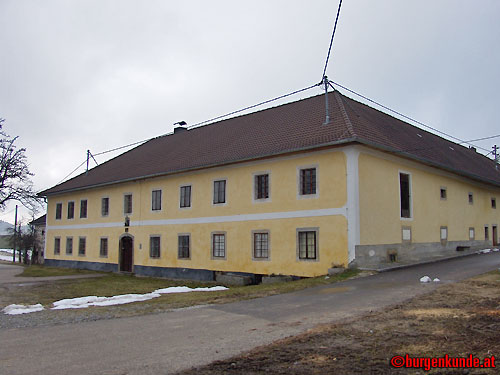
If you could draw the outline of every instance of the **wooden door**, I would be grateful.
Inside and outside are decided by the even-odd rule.
[[[133,256],[133,242],[132,238],[128,237],[123,237],[120,242],[121,246],[120,247],[120,271],[125,272],[132,272]]]

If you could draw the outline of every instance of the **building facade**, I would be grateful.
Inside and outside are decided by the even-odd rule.
[[[48,198],[45,264],[102,270],[132,272],[145,275],[212,280],[217,271],[262,275],[289,275],[309,277],[326,274],[329,268],[340,266],[379,267],[393,263],[402,264],[455,255],[497,245],[500,213],[495,204],[500,195],[500,173],[492,161],[472,150],[448,141],[398,120],[335,92],[328,94],[332,121],[324,125],[324,97],[315,97],[209,125],[156,138],[71,180],[39,194]]]

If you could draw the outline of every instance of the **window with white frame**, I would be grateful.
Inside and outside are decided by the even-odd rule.
[[[298,255],[299,259],[304,260],[313,260],[317,259],[317,230],[298,230]]]
[[[308,168],[304,169],[300,169],[300,195],[315,195],[317,188],[317,182],[316,180],[317,176],[316,172],[316,168]]]
[[[226,238],[224,233],[213,233],[212,236],[212,256],[215,258],[225,258],[226,256]]]
[[[59,255],[60,253],[61,243],[61,239],[58,237],[57,236],[54,240],[54,255]]]
[[[109,197],[103,197],[101,200],[101,216],[105,217],[109,215]]]
[[[80,201],[80,218],[87,218],[87,209],[88,201],[85,199]]]
[[[153,190],[152,193],[152,211],[157,211],[161,210],[162,200],[162,190]]]
[[[132,214],[133,204],[133,198],[132,194],[125,194],[124,197],[124,213],[125,215],[130,214]]]
[[[73,238],[71,237],[67,237],[66,240],[66,254],[68,255],[72,255],[73,251]]]
[[[83,256],[85,255],[86,251],[86,238],[84,237],[79,237],[79,242],[78,255]]]
[[[257,231],[253,233],[253,258],[258,259],[269,259],[269,231]]]
[[[153,258],[159,258],[160,256],[160,236],[151,236],[150,239],[150,257]]]
[[[191,207],[191,188],[190,184],[185,186],[181,186],[180,189],[180,208],[186,208]]]
[[[187,234],[181,234],[183,235],[178,235],[178,258],[181,259],[189,259],[190,257],[190,236]]]
[[[216,180],[218,181],[214,181],[214,188],[213,203],[216,204],[221,204],[226,202],[226,180]]]
[[[101,238],[100,241],[100,257],[107,257],[108,255],[108,238]]]

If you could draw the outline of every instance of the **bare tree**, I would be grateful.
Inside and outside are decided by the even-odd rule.
[[[3,124],[5,120],[0,118],[0,210],[5,208],[6,203],[12,200],[19,201],[22,205],[31,210],[36,210],[39,206],[40,200],[36,195],[31,178],[34,175],[29,170],[24,148],[18,148],[15,144],[18,137],[12,137],[8,135],[2,130]]]

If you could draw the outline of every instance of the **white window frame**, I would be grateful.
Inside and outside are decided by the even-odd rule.
[[[411,173],[407,171],[402,170],[398,170],[397,179],[398,194],[399,200],[399,210],[398,217],[403,221],[413,221],[414,218],[413,213],[413,191],[412,182],[413,178]],[[409,185],[409,217],[402,217],[401,214],[401,184],[400,175],[404,174],[408,175]]]

